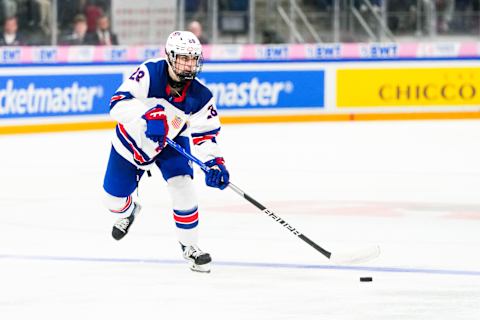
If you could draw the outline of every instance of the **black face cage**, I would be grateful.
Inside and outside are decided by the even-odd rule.
[[[172,50],[168,55],[169,64],[174,72],[179,78],[182,81],[193,80],[201,70],[203,65],[203,56],[201,55],[185,55],[183,56],[188,56],[197,57],[196,62],[194,68],[189,72],[185,70],[183,71],[178,71],[177,68],[177,63],[178,63],[182,64],[177,60],[177,56],[181,56],[180,55],[176,55]]]

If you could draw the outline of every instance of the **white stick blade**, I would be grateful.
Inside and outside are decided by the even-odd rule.
[[[380,247],[377,245],[360,250],[351,252],[332,252],[330,259],[333,263],[338,264],[353,264],[367,262],[372,260],[376,258],[380,255]]]

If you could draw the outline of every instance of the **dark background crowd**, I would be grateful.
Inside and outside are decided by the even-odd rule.
[[[57,2],[57,26],[52,26],[52,2],[48,0],[0,0],[0,20],[3,27],[0,45],[51,45],[52,29],[56,27],[57,43],[61,45],[118,45],[118,39],[110,27],[110,0],[62,0]]]

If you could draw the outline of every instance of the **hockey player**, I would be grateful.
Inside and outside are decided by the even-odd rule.
[[[191,139],[198,155],[211,169],[206,174],[206,185],[224,190],[229,182],[229,175],[217,144],[216,137],[220,130],[220,124],[212,93],[195,78],[202,68],[202,47],[195,35],[186,31],[175,31],[169,35],[165,46],[166,58],[148,60],[139,66],[129,78],[125,80],[110,100],[110,114],[118,122],[104,181],[105,199],[106,206],[111,212],[123,215],[113,226],[112,235],[118,241],[125,236],[141,209],[140,205],[132,200],[132,194],[135,190],[142,175],[153,166],[158,166],[166,182],[172,201],[174,221],[184,258],[188,261],[192,270],[202,272],[210,272],[211,257],[197,246],[199,217],[197,201],[193,185],[193,170],[189,161],[165,143],[167,136],[189,151]]]

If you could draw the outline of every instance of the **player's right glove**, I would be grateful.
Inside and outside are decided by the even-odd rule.
[[[224,158],[218,157],[204,163],[211,169],[205,173],[206,182],[207,186],[218,188],[222,190],[228,186],[229,182],[229,173],[224,164]]]
[[[145,134],[148,138],[155,142],[159,143],[160,148],[164,147],[166,143],[166,138],[168,134],[169,129],[166,115],[162,106],[158,105],[156,107],[152,108],[145,113],[142,118],[146,120],[147,128]]]

